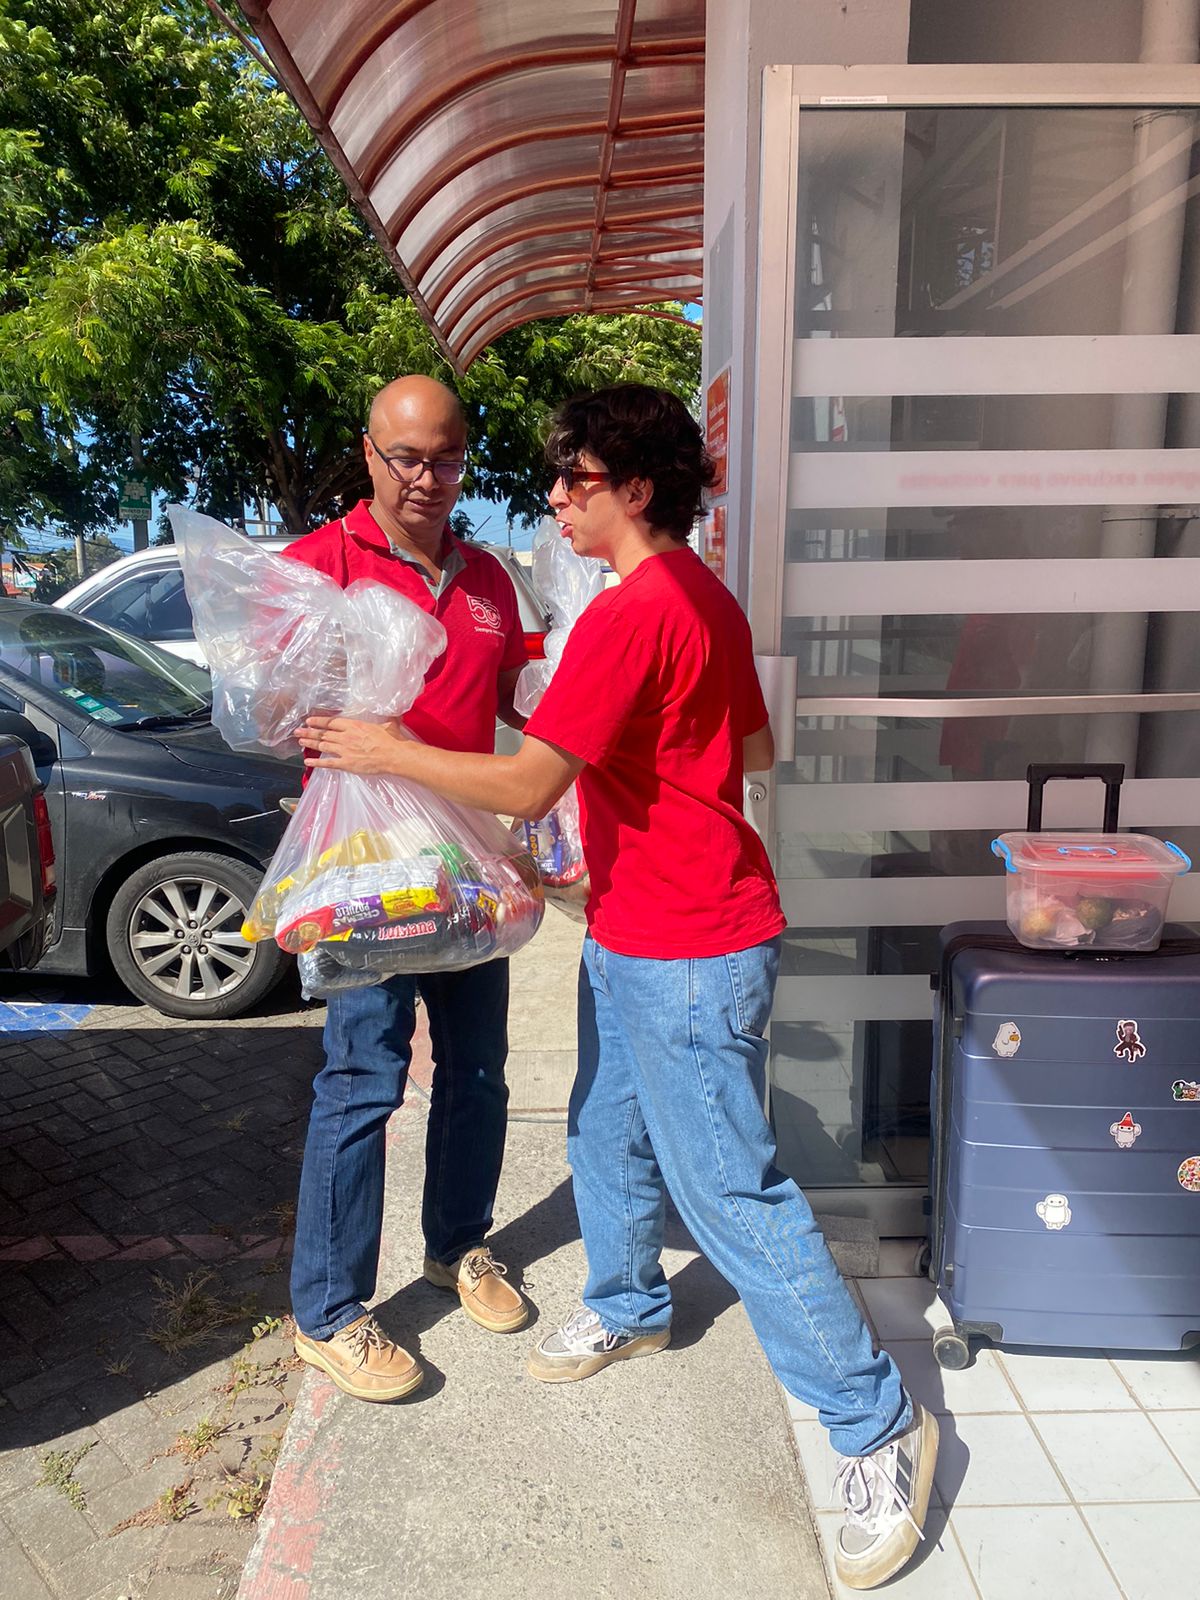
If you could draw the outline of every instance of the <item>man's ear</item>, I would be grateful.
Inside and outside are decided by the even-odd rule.
[[[637,515],[645,512],[651,503],[653,496],[653,484],[651,479],[640,477],[634,477],[626,480],[624,486],[627,493],[627,509],[630,515]]]
[[[374,448],[371,440],[368,434],[364,432],[362,440],[365,460],[369,463],[374,453]]]

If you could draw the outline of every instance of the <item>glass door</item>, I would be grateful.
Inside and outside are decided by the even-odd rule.
[[[940,927],[953,920],[1003,917],[1003,881],[988,847],[996,831],[1024,825],[1024,771],[1031,761],[1123,760],[1128,774],[1121,822],[1200,847],[1200,247],[1200,71],[1194,68],[991,68],[769,69],[765,105],[754,504],[749,604],[758,650],[795,670],[795,698],[773,713],[787,723],[764,815],[789,921],[771,1039],[771,1106],[783,1164],[827,1208],[872,1215],[885,1233],[919,1229],[929,1133],[930,984]],[[1084,786],[1067,786],[1047,820],[1097,826],[1100,800]],[[1200,873],[1176,889],[1174,916],[1200,916]]]

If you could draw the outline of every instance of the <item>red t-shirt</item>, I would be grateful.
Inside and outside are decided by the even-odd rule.
[[[785,927],[774,876],[762,843],[743,815],[742,740],[769,720],[754,666],[749,626],[735,599],[693,551],[683,547],[645,559],[625,580],[597,596],[574,626],[553,678],[525,731],[588,762],[579,779],[584,846],[590,875],[589,928],[597,941],[618,954],[664,959],[723,955],[771,939]]]
[[[327,524],[289,546],[285,554],[333,577],[343,588],[360,579],[373,579],[400,592],[440,620],[447,631],[447,647],[427,671],[424,688],[402,720],[424,742],[453,750],[491,753],[494,748],[500,674],[524,665],[527,658],[515,591],[510,578],[492,554],[445,532],[451,547],[459,552],[464,564],[436,597],[419,568],[395,555],[388,539],[371,514],[369,501],[360,501],[345,518]]]

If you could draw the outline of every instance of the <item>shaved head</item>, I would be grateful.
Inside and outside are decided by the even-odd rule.
[[[392,442],[387,436],[411,421],[419,421],[422,426],[440,428],[456,438],[465,446],[468,432],[465,411],[457,395],[444,384],[425,375],[407,375],[391,381],[376,394],[370,408],[368,429],[386,451]]]
[[[448,517],[457,499],[467,447],[467,421],[460,399],[447,386],[425,375],[407,375],[392,381],[378,392],[371,406],[364,453],[373,488],[372,515],[396,545],[435,555],[442,548]],[[442,462],[454,462],[459,481],[444,483],[435,470]]]

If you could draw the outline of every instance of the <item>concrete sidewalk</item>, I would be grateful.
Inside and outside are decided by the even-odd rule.
[[[355,1402],[310,1370],[305,1379],[239,1594],[241,1600],[399,1600],[492,1600],[498,1593],[526,1599],[759,1600],[765,1595],[827,1600],[829,1591],[783,1399],[733,1294],[677,1229],[665,1260],[676,1294],[675,1343],[658,1356],[617,1366],[579,1385],[545,1386],[524,1376],[526,1349],[571,1310],[583,1283],[584,1261],[564,1158],[562,1122],[513,1122],[492,1244],[536,1306],[534,1323],[514,1336],[492,1336],[466,1319],[453,1300],[423,1283],[418,1215],[426,1102],[414,1094],[391,1123],[383,1258],[375,1310],[386,1329],[423,1357],[427,1385],[409,1401],[385,1407]]]

